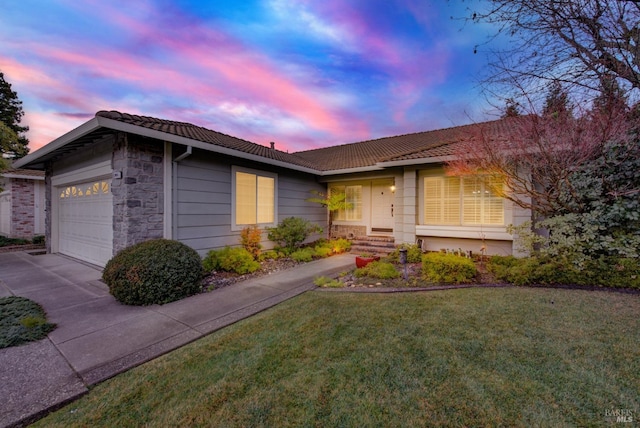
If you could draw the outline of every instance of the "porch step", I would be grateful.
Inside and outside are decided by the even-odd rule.
[[[351,240],[352,244],[351,249],[351,253],[366,253],[376,255],[386,255],[392,253],[395,249],[395,238],[388,236],[365,236],[363,237],[356,237]]]

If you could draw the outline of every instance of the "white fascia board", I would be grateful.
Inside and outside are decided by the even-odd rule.
[[[27,164],[37,160],[42,156],[46,155],[60,148],[74,140],[90,133],[101,127],[96,116],[94,118],[54,140],[41,148],[32,153],[31,153],[15,162],[11,167],[19,168]]]
[[[377,165],[363,167],[349,168],[342,169],[336,170],[330,170],[319,172],[319,176],[328,176],[344,174],[349,174],[361,172],[365,172],[380,171],[385,169],[384,167],[380,167],[378,163]]]
[[[377,164],[381,167],[398,167],[415,165],[424,164],[438,164],[448,162],[456,159],[456,156],[439,156],[435,157],[397,161],[381,162]]]
[[[33,180],[44,181],[46,177],[42,176],[43,177],[37,176],[28,175],[14,174],[2,174],[3,177],[8,178],[25,179],[29,180]]]
[[[173,143],[189,146],[212,152],[223,154],[248,160],[264,163],[289,169],[308,173],[318,175],[319,171],[290,163],[267,158],[211,144],[167,133],[160,131],[142,127],[98,116],[97,118],[100,125],[107,128],[139,135]]]

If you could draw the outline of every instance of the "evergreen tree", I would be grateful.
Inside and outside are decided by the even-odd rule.
[[[562,85],[557,79],[549,83],[548,92],[543,110],[543,115],[556,118],[569,116],[572,109],[569,100],[568,92],[564,89]]]
[[[22,107],[22,101],[19,100],[16,92],[11,89],[11,84],[6,81],[2,72],[0,72],[0,121],[14,133],[17,138],[3,138],[1,141],[0,151],[3,156],[16,158],[20,158],[26,155],[29,151],[28,144],[28,139],[22,134],[28,131],[28,127],[21,126],[20,123],[24,114]]]
[[[505,107],[503,113],[502,118],[515,117],[517,117],[521,115],[520,109],[519,108],[519,104],[513,99],[510,98],[506,100]]]

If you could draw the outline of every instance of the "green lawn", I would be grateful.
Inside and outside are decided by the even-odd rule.
[[[42,426],[320,426],[599,426],[616,423],[608,414],[621,409],[631,412],[635,423],[640,417],[640,296],[616,293],[520,288],[470,289],[399,294],[363,294],[310,292],[94,387],[89,394],[38,423]]]

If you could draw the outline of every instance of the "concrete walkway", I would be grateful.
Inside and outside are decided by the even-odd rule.
[[[26,252],[0,254],[0,297],[15,295],[28,298],[41,304],[47,313],[49,321],[59,325],[46,339],[17,347],[0,349],[0,427],[23,425],[38,418],[50,410],[75,399],[88,391],[88,387],[197,339],[230,324],[259,312],[313,288],[313,278],[323,275],[330,276],[353,267],[353,255],[346,254],[316,261],[285,271],[253,279],[224,288],[160,306],[134,307],[120,304],[109,294],[107,286],[100,281],[101,271],[63,256],[53,254],[33,255]]]

